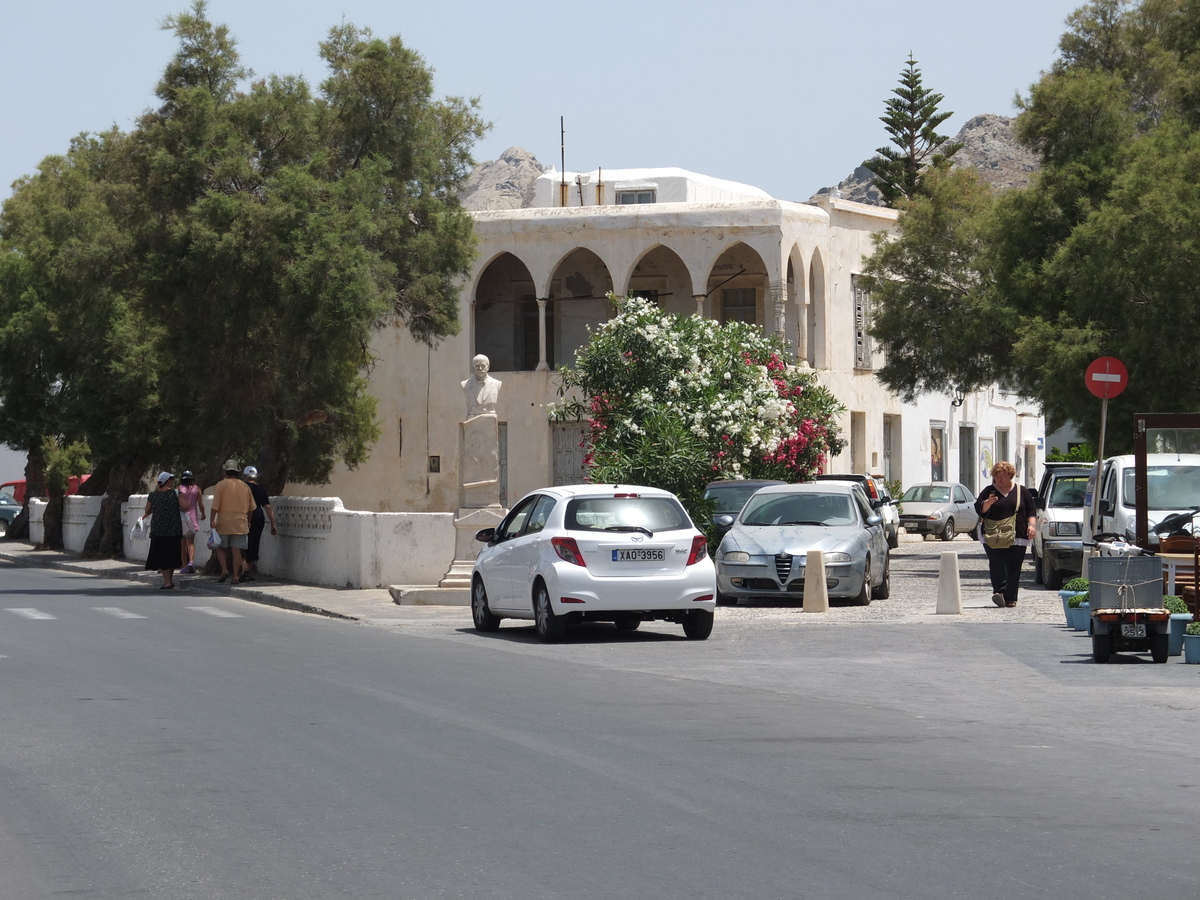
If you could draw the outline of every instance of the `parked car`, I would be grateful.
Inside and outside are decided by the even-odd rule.
[[[530,493],[517,502],[498,527],[478,531],[476,539],[486,544],[476,559],[472,576],[471,606],[475,629],[494,632],[504,618],[533,620],[537,636],[546,643],[561,639],[568,624],[581,621],[611,621],[620,630],[635,630],[643,621],[662,620],[681,624],[688,639],[705,640],[712,632],[715,604],[715,574],[705,537],[695,526],[676,496],[668,491],[644,486],[585,484],[549,487]]]
[[[949,482],[930,482],[909,486],[900,501],[900,523],[909,534],[934,535],[945,541],[953,540],[958,533],[968,533],[978,539],[979,516],[974,509],[975,498],[962,484]]]
[[[22,504],[16,502],[12,497],[7,494],[0,494],[0,538],[4,538],[7,534],[9,528],[14,520],[20,512],[22,508]]]
[[[9,494],[19,504],[24,504],[27,486],[26,480],[17,480],[0,484],[0,495]],[[90,478],[89,474],[69,476],[66,494],[71,495],[78,494],[81,487]]]
[[[866,606],[874,598],[886,599],[890,592],[890,558],[883,523],[859,485],[832,481],[764,487],[754,494],[722,541],[717,554],[717,580],[718,602],[736,604],[739,599],[761,598],[803,600],[808,551],[824,551],[826,585],[829,598],[848,598]]]
[[[1196,513],[1196,527],[1200,528],[1200,453],[1147,453],[1147,505],[1149,532],[1147,538],[1151,549],[1157,549],[1159,541],[1156,525],[1165,519],[1191,512]],[[1132,544],[1136,539],[1135,466],[1132,454],[1107,458],[1102,465],[1098,524],[1090,533],[1113,533],[1121,535]],[[1085,516],[1085,540],[1090,537]]]
[[[714,500],[716,505],[714,512],[714,525],[717,538],[722,538],[732,524],[733,520],[742,509],[753,494],[762,487],[787,483],[779,480],[761,479],[742,479],[740,480],[723,480],[710,483],[705,489],[704,498]]]
[[[849,481],[859,484],[864,490],[873,508],[877,510],[883,520],[889,548],[897,548],[899,543],[898,536],[900,526],[899,513],[895,501],[890,495],[882,477],[864,474],[860,475],[852,474],[841,475],[837,474],[825,474],[814,477],[818,481]]]
[[[1080,574],[1082,570],[1082,539],[1085,510],[1084,502],[1088,481],[1092,473],[1092,467],[1078,464],[1057,465],[1049,462],[1039,485],[1037,501],[1038,513],[1033,552],[1035,579],[1052,590],[1059,590],[1065,580]]]

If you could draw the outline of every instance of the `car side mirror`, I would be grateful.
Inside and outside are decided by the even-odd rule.
[[[1045,498],[1038,497],[1036,500],[1036,508],[1044,511],[1046,508],[1046,502]]]
[[[482,529],[475,533],[475,540],[485,543],[492,543],[495,539],[495,530],[494,526],[489,528]]]
[[[1099,500],[1098,509],[1099,514],[1103,516],[1107,516],[1112,514],[1112,501],[1105,499]]]
[[[715,516],[713,520],[714,524],[720,529],[728,530],[733,525],[735,518],[733,515],[725,514]]]
[[[872,515],[866,518],[866,524],[869,526],[881,525],[883,520],[881,516],[877,515]]]

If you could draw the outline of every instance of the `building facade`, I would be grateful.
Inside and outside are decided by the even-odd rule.
[[[369,460],[353,472],[339,467],[326,487],[293,485],[288,494],[336,494],[350,510],[450,512],[463,506],[459,468],[464,380],[471,375],[471,358],[480,352],[490,358],[492,375],[503,383],[498,404],[502,506],[544,484],[578,482],[583,476],[582,424],[547,422],[547,407],[558,399],[556,366],[570,365],[592,328],[613,315],[609,294],[645,296],[669,312],[751,322],[786,338],[797,364],[811,367],[846,408],[842,423],[847,449],[828,464],[831,472],[871,472],[909,484],[931,480],[960,481],[975,491],[985,483],[992,460],[1012,460],[1023,484],[1036,485],[1044,459],[1044,425],[1038,407],[995,387],[964,396],[927,395],[905,405],[874,376],[883,359],[867,335],[871,298],[861,287],[860,273],[876,232],[894,230],[898,213],[829,196],[814,204],[777,201],[758,189],[671,168],[567,174],[549,171],[538,180],[534,207],[474,213],[479,253],[462,291],[462,331],[433,348],[414,342],[402,328],[380,332],[374,345],[377,362],[371,373],[383,435]]]

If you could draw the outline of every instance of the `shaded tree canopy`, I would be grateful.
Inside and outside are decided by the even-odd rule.
[[[433,97],[432,71],[397,37],[383,39],[346,23],[333,28],[320,48],[329,73],[315,93],[302,77],[276,75],[252,81],[227,28],[209,21],[203,1],[165,21],[179,43],[155,90],[161,105],[143,115],[131,131],[81,137],[18,184],[0,216],[0,423],[7,444],[31,451],[48,435],[63,443],[85,441],[104,470],[114,472],[113,495],[131,492],[148,466],[185,466],[212,476],[227,455],[255,461],[271,492],[290,480],[321,483],[339,460],[353,467],[363,460],[378,434],[367,378],[373,329],[395,322],[430,345],[459,330],[457,278],[467,272],[475,249],[471,221],[458,203],[457,190],[471,167],[470,146],[485,130],[474,100]]]
[[[1195,334],[1200,307],[1196,277],[1200,252],[1200,3],[1177,0],[1095,0],[1070,16],[1057,61],[1021,101],[1017,137],[1039,154],[1042,169],[1030,187],[987,199],[950,184],[903,205],[897,249],[881,243],[868,267],[878,296],[873,333],[890,355],[880,377],[903,394],[932,389],[935,381],[978,389],[999,378],[1042,403],[1051,429],[1072,421],[1094,440],[1098,433],[1099,404],[1085,388],[1083,372],[1094,358],[1108,354],[1123,360],[1131,376],[1126,391],[1110,402],[1107,453],[1129,448],[1133,431],[1124,427],[1136,412],[1196,411],[1200,402],[1200,383],[1187,336]],[[950,302],[938,286],[949,281],[966,286]],[[945,364],[953,358],[968,358],[959,369]]]
[[[876,176],[874,182],[888,205],[895,207],[900,200],[916,196],[920,191],[925,171],[944,169],[963,144],[951,142],[948,136],[938,134],[936,129],[951,116],[954,112],[939,112],[938,108],[945,97],[924,87],[920,70],[910,54],[898,86],[892,92],[893,96],[885,102],[886,114],[879,119],[884,124],[892,145],[878,148],[875,156],[862,164]]]

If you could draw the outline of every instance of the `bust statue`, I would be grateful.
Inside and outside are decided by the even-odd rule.
[[[496,413],[499,392],[502,382],[489,375],[490,361],[486,355],[478,354],[472,360],[473,377],[463,381],[462,386],[466,402],[468,418],[479,415]]]

